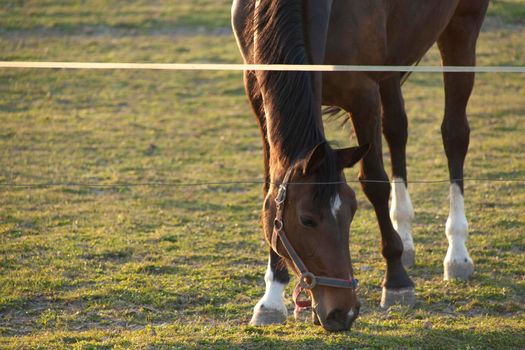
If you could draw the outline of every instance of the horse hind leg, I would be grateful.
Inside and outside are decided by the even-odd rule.
[[[412,222],[414,218],[414,212],[407,186],[406,155],[406,146],[408,135],[408,122],[406,114],[400,84],[400,75],[396,76],[380,83],[381,100],[383,108],[382,124],[383,128],[383,133],[390,149],[392,173],[392,196],[390,212],[390,216],[394,228],[398,233],[403,243],[403,249],[402,262],[405,267],[411,267],[415,262],[415,251],[411,231]]]
[[[470,130],[465,110],[466,105],[473,83],[473,73],[459,73],[460,75],[445,77],[445,84],[446,96],[454,94],[455,98],[447,97],[445,116],[441,127],[444,146],[448,162],[450,183],[449,193],[450,207],[449,214],[446,224],[446,235],[449,245],[444,261],[444,279],[467,279],[473,274],[473,262],[465,246],[468,236],[468,223],[465,215],[464,204],[463,167],[468,148]]]
[[[465,158],[468,150],[470,131],[466,113],[467,104],[471,94],[474,82],[474,73],[444,73],[445,93],[445,113],[441,128],[444,147],[448,162],[450,182],[450,210],[446,225],[446,234],[449,244],[444,261],[444,279],[467,279],[473,274],[474,268],[473,262],[466,248],[466,243],[468,236],[468,223],[465,215],[464,202],[463,169]],[[465,1],[460,4],[452,20],[440,37],[438,43],[444,65],[461,66],[468,66],[475,65],[475,46],[488,2],[487,0],[478,0],[476,1]]]

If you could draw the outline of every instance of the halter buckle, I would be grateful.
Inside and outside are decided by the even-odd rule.
[[[317,284],[317,279],[315,275],[310,272],[305,272],[300,275],[299,285],[303,288],[309,290],[313,289]]]
[[[286,193],[287,189],[285,185],[283,184],[282,183],[279,187],[279,190],[277,195],[275,199],[275,201],[278,207],[279,207],[285,202],[286,198]]]

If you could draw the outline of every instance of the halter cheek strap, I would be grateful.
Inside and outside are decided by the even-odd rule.
[[[323,286],[339,288],[356,289],[358,281],[351,276],[349,279],[343,279],[321,276],[317,276],[310,272],[288,239],[285,231],[283,218],[284,214],[284,206],[287,194],[287,187],[292,175],[293,167],[289,167],[281,184],[275,201],[276,205],[276,216],[274,222],[274,226],[270,242],[272,249],[277,253],[278,240],[280,240],[286,251],[289,257],[300,274],[299,281],[294,290],[293,297],[296,309],[307,308],[311,306],[311,301],[298,298],[304,290],[311,290],[319,285]]]

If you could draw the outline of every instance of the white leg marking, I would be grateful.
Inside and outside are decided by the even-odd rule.
[[[274,280],[272,271],[270,265],[270,260],[265,274],[265,278],[266,288],[264,296],[259,300],[254,309],[254,313],[258,312],[262,309],[270,309],[280,311],[286,318],[287,314],[287,309],[285,305],[284,298],[284,292],[286,285],[278,282]]]
[[[337,193],[332,202],[331,211],[332,215],[337,219],[337,214],[341,207],[342,203],[341,199],[338,193]]]
[[[390,211],[390,215],[394,228],[398,233],[403,242],[403,247],[405,252],[410,252],[413,257],[414,248],[413,239],[411,233],[411,227],[414,216],[414,212],[410,197],[404,182],[402,178],[394,177],[392,183],[392,198]],[[413,265],[413,261],[409,264],[409,265]],[[407,265],[405,261],[405,265]]]
[[[473,263],[470,257],[465,244],[468,237],[468,224],[464,210],[464,198],[458,185],[454,183],[450,187],[450,209],[448,218],[446,224],[446,234],[449,244],[446,256],[444,260],[444,268],[445,266],[444,277],[445,280],[456,278],[466,279],[473,273]]]

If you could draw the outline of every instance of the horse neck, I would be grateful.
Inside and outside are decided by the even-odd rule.
[[[324,135],[322,124],[320,103],[315,96],[314,85],[314,76],[312,72],[293,72],[257,71],[257,77],[258,85],[261,91],[266,118],[267,133],[270,146],[271,166],[285,168],[290,166],[298,159],[324,140]],[[258,0],[254,16],[254,25],[248,29],[248,34],[254,44],[254,63],[269,64],[307,64],[311,63],[306,47],[305,34],[303,20],[303,0]]]
[[[269,157],[270,177],[272,181],[281,178],[289,167],[293,166],[297,161],[301,159],[316,146],[325,140],[323,128],[318,126],[321,121],[298,120],[294,123],[286,119],[277,120],[271,114],[267,114],[267,131],[269,146]]]

